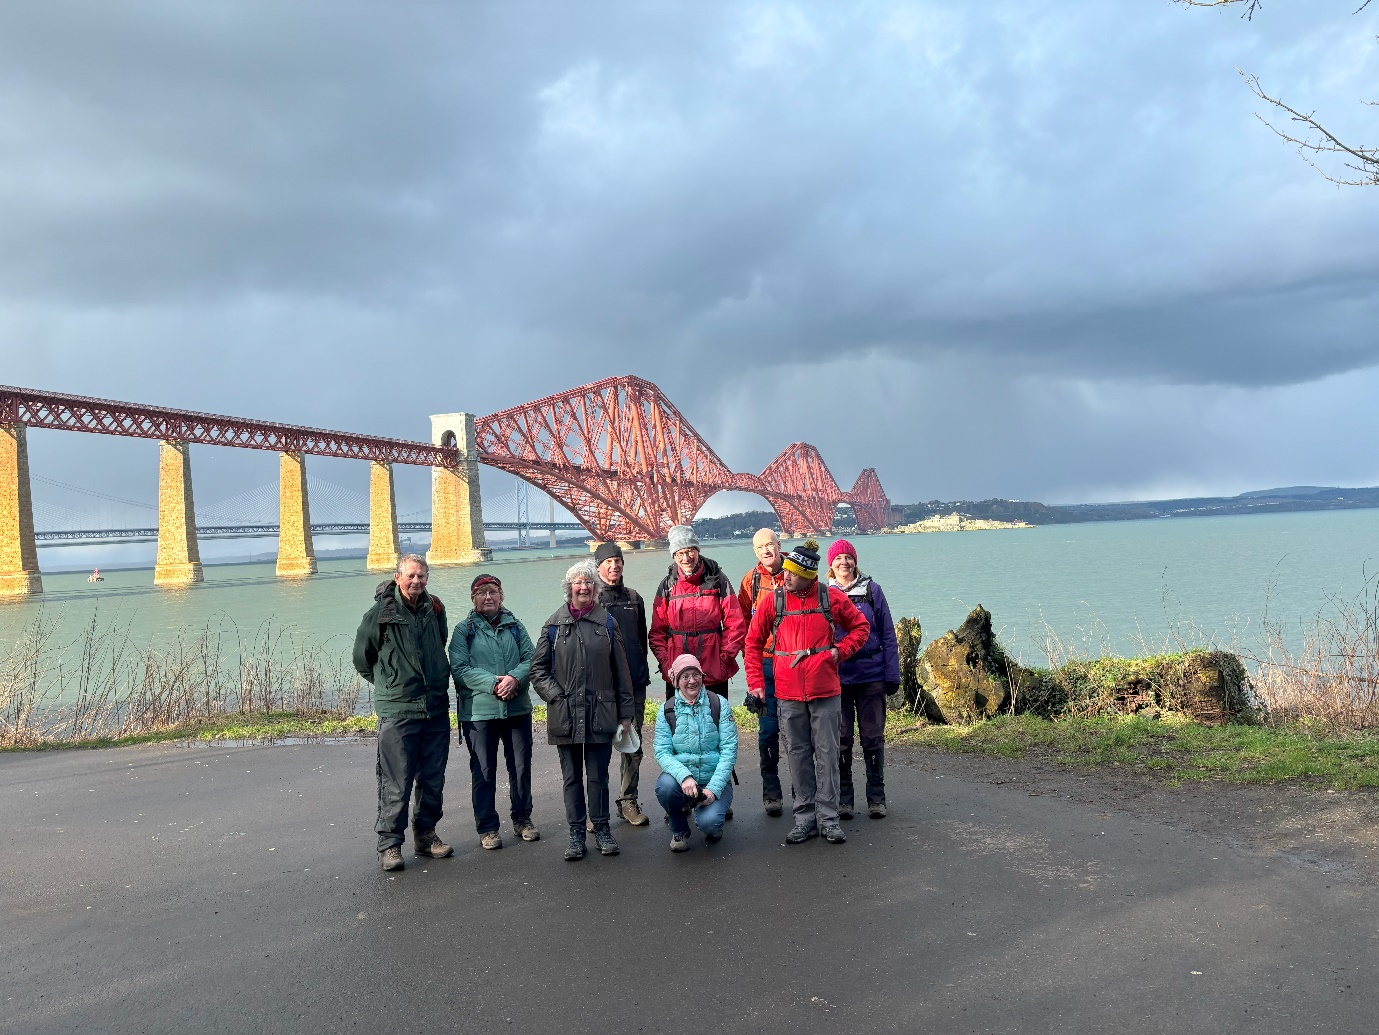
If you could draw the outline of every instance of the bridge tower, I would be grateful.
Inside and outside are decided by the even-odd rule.
[[[26,425],[19,423],[0,424],[0,597],[16,597],[42,593],[42,583],[36,552],[26,434]]]
[[[453,566],[477,564],[491,559],[492,553],[486,546],[483,524],[474,415],[465,413],[431,415],[433,445],[458,448],[460,459],[455,468],[432,467],[432,534],[426,562],[434,566]]]
[[[154,575],[154,585],[182,585],[202,582],[204,578],[197,538],[189,443],[181,440],[164,440],[160,442],[158,547]]]

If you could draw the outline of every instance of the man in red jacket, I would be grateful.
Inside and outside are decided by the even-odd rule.
[[[809,538],[784,559],[784,586],[775,592],[772,604],[758,607],[748,629],[745,652],[748,692],[763,700],[765,695],[763,665],[768,639],[774,666],[775,690],[780,722],[785,731],[791,774],[795,789],[794,824],[785,841],[797,845],[821,833],[829,843],[840,844],[847,840],[838,818],[841,693],[838,665],[863,647],[870,632],[869,622],[842,592],[818,582],[818,542]],[[836,640],[835,629],[845,634]]]

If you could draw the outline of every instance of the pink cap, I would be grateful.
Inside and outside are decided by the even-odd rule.
[[[855,561],[857,557],[857,552],[854,546],[846,539],[838,539],[833,542],[829,548],[827,554],[827,564],[831,568],[835,559],[842,554],[846,554],[852,557]]]
[[[695,656],[687,653],[679,655],[672,663],[669,672],[669,680],[672,686],[678,686],[678,676],[684,672],[693,669],[700,672],[702,677],[703,670],[701,664]]]

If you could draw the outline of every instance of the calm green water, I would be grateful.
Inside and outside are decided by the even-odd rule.
[[[1379,510],[1355,511],[1086,524],[1015,530],[856,538],[861,566],[881,582],[896,613],[922,619],[926,641],[955,626],[979,602],[990,610],[1003,641],[1027,663],[1043,664],[1047,629],[1078,651],[1133,653],[1162,647],[1173,635],[1255,645],[1267,603],[1271,617],[1295,624],[1316,614],[1333,594],[1355,594],[1379,550]],[[321,575],[305,580],[278,580],[271,565],[208,567],[205,584],[180,590],[153,589],[150,570],[109,572],[104,583],[88,584],[82,574],[46,575],[44,600],[0,605],[0,657],[40,611],[59,620],[59,638],[74,639],[98,609],[100,624],[129,625],[140,642],[166,642],[206,627],[237,628],[247,639],[269,622],[309,645],[325,644],[347,656],[360,617],[369,605],[380,576],[362,571],[362,561],[326,561]],[[573,555],[502,557],[489,566],[503,580],[508,606],[533,630],[561,603],[560,580]],[[468,611],[468,586],[476,569],[436,569],[430,582],[457,621]],[[628,554],[626,578],[649,596],[670,562],[667,553]],[[710,543],[705,549],[737,579],[755,560],[747,543]]]

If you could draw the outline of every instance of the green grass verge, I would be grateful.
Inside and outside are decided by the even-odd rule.
[[[918,724],[906,713],[890,713],[887,728],[888,741],[1011,758],[1036,757],[1070,765],[1122,767],[1162,776],[1170,781],[1209,780],[1259,784],[1298,780],[1336,789],[1379,788],[1379,737],[1370,734],[1326,735],[1314,731],[1249,725],[1208,725],[1176,717],[1154,720],[1130,716],[1099,718],[1047,720],[1031,716],[997,717],[967,727]]]

